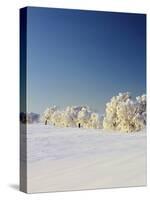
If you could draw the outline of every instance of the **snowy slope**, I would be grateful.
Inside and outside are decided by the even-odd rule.
[[[59,128],[48,125],[46,126],[42,124],[30,124],[27,128],[28,132],[27,137],[28,172],[28,192],[34,192],[57,191],[99,188],[144,185],[146,184],[146,131],[134,133],[121,133],[107,132],[102,130],[71,128]]]

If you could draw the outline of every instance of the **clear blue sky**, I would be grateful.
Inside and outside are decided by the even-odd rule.
[[[28,76],[27,80],[28,96],[28,111],[33,112],[42,113],[46,107],[53,105],[64,107],[68,105],[88,105],[97,110],[103,113],[107,101],[113,96],[119,93],[128,91],[132,93],[134,97],[146,92],[146,16],[142,14],[115,13],[105,12],[70,10],[58,9],[36,8],[29,7],[27,11],[28,16],[27,37],[27,70]]]

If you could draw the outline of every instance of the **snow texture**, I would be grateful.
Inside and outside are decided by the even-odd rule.
[[[67,128],[41,124],[27,124],[27,152],[28,174],[28,192],[37,192],[58,191],[86,189],[115,187],[138,186],[146,184],[146,129],[132,134],[124,133],[125,134],[115,131],[108,131],[100,129],[73,128],[69,127]]]

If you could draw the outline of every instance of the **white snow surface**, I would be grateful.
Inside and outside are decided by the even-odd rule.
[[[37,124],[27,124],[27,159],[28,163],[27,167],[28,171],[28,192],[31,193],[37,192],[58,191],[73,190],[90,189],[103,188],[118,187],[135,186],[146,185],[146,130],[130,133],[124,133],[109,131],[98,129],[67,128],[60,128],[49,125]]]

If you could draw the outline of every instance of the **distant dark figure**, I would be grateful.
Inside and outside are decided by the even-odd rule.
[[[80,122],[78,125],[79,129],[81,126]]]
[[[47,125],[47,119],[45,122],[45,125]]]

